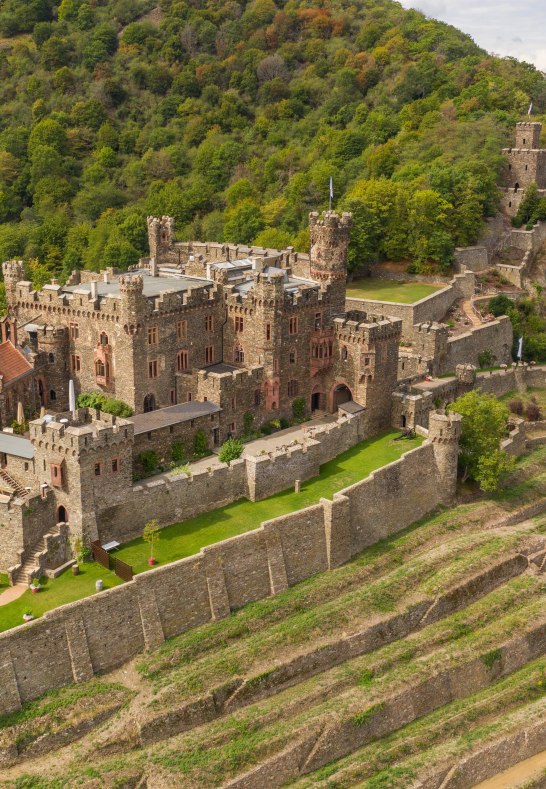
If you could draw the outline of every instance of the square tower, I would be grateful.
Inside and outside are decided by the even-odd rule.
[[[525,149],[536,150],[540,148],[540,144],[542,124],[538,122],[521,122],[516,125],[516,148]]]

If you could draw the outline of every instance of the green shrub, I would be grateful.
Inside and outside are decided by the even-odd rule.
[[[182,441],[178,440],[171,445],[170,452],[171,460],[177,465],[185,463],[187,459],[185,447]]]
[[[482,352],[478,355],[478,362],[481,369],[492,366],[495,360],[495,358],[491,351],[486,350]]]
[[[147,450],[139,454],[138,459],[142,467],[145,474],[150,475],[154,474],[159,468],[159,464],[157,454],[154,450]]]
[[[513,302],[505,295],[501,293],[489,300],[488,309],[491,314],[496,317],[503,315],[507,315],[510,308],[513,307]]]
[[[356,726],[360,726],[364,725],[374,716],[383,709],[385,703],[378,703],[361,712],[356,714],[352,717],[351,722]]]
[[[219,450],[219,458],[221,462],[229,464],[234,460],[240,458],[244,450],[244,446],[240,439],[235,438],[227,439]]]
[[[497,648],[488,652],[481,656],[482,661],[488,669],[491,669],[495,663],[501,660],[502,654],[501,649]]]
[[[194,436],[193,447],[193,456],[196,458],[201,458],[205,457],[210,454],[208,439],[207,435],[204,430],[198,430]]]
[[[79,394],[76,400],[76,404],[79,409],[85,407],[100,410],[100,411],[124,418],[131,417],[134,413],[133,409],[126,403],[118,399],[107,397],[103,393],[91,392],[84,392]]]
[[[305,398],[301,397],[297,397],[292,403],[292,411],[294,419],[300,421],[304,419],[306,415],[306,403]]]
[[[243,425],[244,435],[247,436],[251,434],[254,420],[254,416],[251,411],[246,411],[243,416]]]

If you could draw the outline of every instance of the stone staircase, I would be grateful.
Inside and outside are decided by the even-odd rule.
[[[28,495],[28,491],[3,468],[0,468],[0,487],[4,489],[11,489],[12,492],[19,497],[24,498]]]
[[[13,585],[22,583],[29,585],[34,577],[40,577],[41,573],[40,559],[41,555],[47,552],[47,544],[46,539],[50,536],[54,536],[59,534],[59,526],[54,526],[33,546],[29,554],[13,576]]]

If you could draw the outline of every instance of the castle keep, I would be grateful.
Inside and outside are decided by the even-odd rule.
[[[546,196],[546,150],[540,147],[542,124],[538,122],[521,122],[516,125],[516,133],[515,148],[503,149],[502,153],[506,160],[506,166],[502,185],[504,189],[503,208],[511,216],[515,216],[526,190],[532,183],[536,183],[540,196]]]

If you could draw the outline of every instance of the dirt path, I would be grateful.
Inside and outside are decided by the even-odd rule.
[[[531,780],[543,776],[546,769],[546,751],[544,751],[526,760],[515,765],[511,768],[473,787],[473,789],[516,789]]]
[[[19,598],[29,587],[25,584],[18,584],[8,587],[4,592],[0,593],[0,606],[7,604]]]

